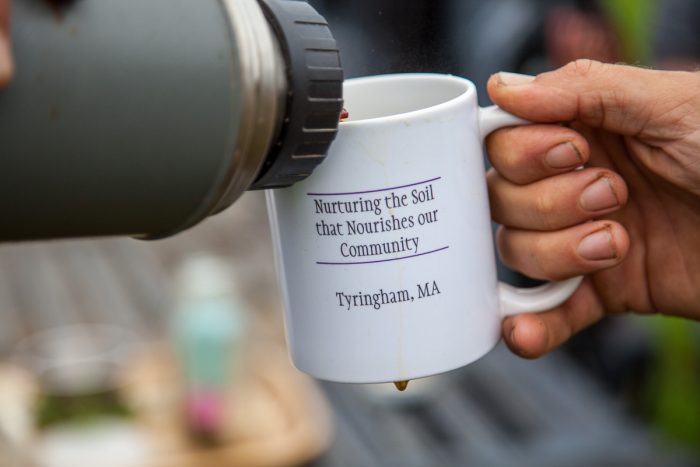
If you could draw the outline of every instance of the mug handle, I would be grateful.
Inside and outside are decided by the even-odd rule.
[[[555,307],[563,303],[576,291],[582,280],[583,276],[578,276],[563,281],[553,282],[530,288],[520,288],[499,281],[498,290],[502,316],[508,316],[520,313],[544,311]],[[483,143],[485,139],[491,132],[504,127],[530,124],[531,122],[515,116],[495,106],[479,108],[479,123],[481,142]]]

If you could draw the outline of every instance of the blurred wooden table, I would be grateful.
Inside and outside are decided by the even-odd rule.
[[[331,449],[314,463],[313,467],[359,467],[492,466],[496,467],[629,466],[693,466],[699,462],[669,448],[623,413],[601,390],[560,353],[534,362],[519,360],[500,347],[479,362],[459,371],[410,386],[406,393],[399,394],[382,387],[323,383],[322,387],[335,412],[336,437]],[[135,328],[154,337],[162,337],[171,303],[171,282],[174,269],[187,254],[209,252],[226,257],[234,264],[244,297],[274,338],[283,339],[280,307],[263,200],[261,194],[248,194],[228,211],[181,235],[152,243],[128,239],[108,239],[0,245],[0,356],[9,355],[19,338],[39,330],[70,323],[103,322]]]

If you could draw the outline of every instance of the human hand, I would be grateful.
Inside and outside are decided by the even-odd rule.
[[[11,52],[9,37],[9,0],[0,0],[0,87],[2,87],[10,81],[13,73],[13,62]]]
[[[522,314],[504,319],[502,333],[511,351],[530,359],[548,352],[607,313],[662,313],[700,320],[700,94],[700,73],[659,71],[580,60],[534,78],[502,73],[493,76],[487,85],[492,100],[503,109],[537,124],[498,130],[487,139],[487,146],[494,168],[487,175],[493,219],[502,225],[496,237],[503,263],[534,278],[557,280],[582,274],[587,275],[577,292],[562,306],[539,314]]]

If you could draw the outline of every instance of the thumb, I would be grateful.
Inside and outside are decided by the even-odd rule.
[[[9,11],[10,7],[9,0],[0,0],[0,87],[6,84],[11,79],[13,72],[13,63],[10,44],[9,27]]]
[[[560,122],[579,121],[589,126],[625,135],[639,135],[651,121],[663,126],[662,118],[673,118],[673,111],[687,104],[692,95],[688,90],[697,89],[699,79],[691,73],[660,71],[622,65],[608,64],[582,59],[570,63],[559,69],[533,77],[502,72],[492,76],[488,83],[488,92],[495,104],[516,115],[535,122]],[[678,124],[678,114],[674,120]]]

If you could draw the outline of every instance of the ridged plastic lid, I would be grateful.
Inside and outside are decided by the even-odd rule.
[[[287,65],[288,90],[285,115],[277,140],[273,144],[257,179],[251,188],[258,189],[285,187],[304,179],[323,161],[337,133],[339,117],[342,110],[342,94],[343,72],[338,48],[325,19],[303,0],[258,0],[278,39]]]

